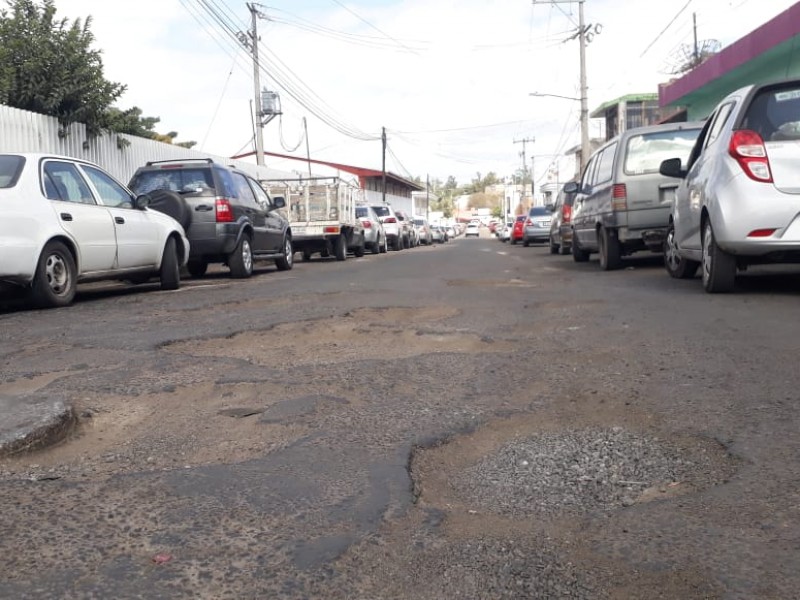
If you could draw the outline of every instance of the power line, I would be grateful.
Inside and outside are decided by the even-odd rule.
[[[413,53],[418,54],[415,50],[407,47],[401,42],[384,32],[376,26],[371,23],[356,13],[338,0],[331,0],[335,3],[353,15],[364,23],[371,27],[389,39],[396,42],[401,46],[405,47],[408,51]]]
[[[647,52],[663,35],[680,16],[682,14],[692,1],[693,0],[687,0],[686,4],[684,5],[667,25],[656,37],[645,49],[640,55],[641,59]]]

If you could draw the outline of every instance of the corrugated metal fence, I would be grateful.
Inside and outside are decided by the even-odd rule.
[[[149,161],[194,158],[212,158],[224,164],[233,165],[259,179],[286,178],[287,172],[262,167],[240,160],[235,160],[144,138],[121,134],[105,134],[92,138],[87,136],[85,124],[73,124],[63,133],[56,118],[21,110],[0,104],[0,152],[37,152],[58,154],[88,160],[101,166],[121,182],[127,184],[137,168]]]

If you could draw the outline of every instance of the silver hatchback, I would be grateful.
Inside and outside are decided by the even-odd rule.
[[[733,289],[737,270],[758,263],[800,263],[800,78],[767,84],[747,86],[732,93],[719,103],[706,123],[692,151],[685,169],[677,157],[663,162],[660,169],[662,174],[682,179],[673,202],[665,245],[665,266],[670,275],[677,278],[691,278],[701,264],[703,286],[708,293],[727,292]]]

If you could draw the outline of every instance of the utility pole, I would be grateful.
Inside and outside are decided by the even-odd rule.
[[[524,200],[525,194],[525,183],[524,179],[527,172],[526,145],[528,143],[535,143],[535,136],[530,138],[524,138],[520,140],[514,140],[514,144],[522,143],[523,149],[521,154],[522,158],[523,169],[522,184],[521,201]],[[533,195],[533,173],[531,173],[532,191],[532,197]]]
[[[426,174],[426,221],[429,227],[429,206],[430,202],[429,198],[430,184],[429,174]]]
[[[694,65],[692,66],[697,66],[699,63],[699,54],[697,34],[697,30],[696,13],[693,13],[693,27],[694,49],[693,57],[694,59]]]
[[[253,60],[255,99],[254,111],[255,117],[256,159],[257,165],[264,166],[264,153],[262,119],[260,77],[260,68],[258,54],[258,46],[257,21],[259,16],[259,12],[254,4],[247,2],[247,6],[251,13],[252,29],[249,34],[250,40],[250,44]]]
[[[382,143],[382,203],[385,204],[386,202],[386,149],[387,143],[386,132],[386,128],[382,126],[382,133],[381,137]]]
[[[592,26],[586,27],[584,17],[584,0],[532,0],[533,5],[546,3],[553,4],[571,4],[578,1],[579,9],[579,16],[578,31],[568,39],[578,37],[580,52],[580,98],[581,110],[580,114],[581,138],[580,172],[582,173],[588,161],[590,152],[589,133],[589,124],[588,97],[586,67],[586,58],[585,54],[587,42],[587,33],[590,37],[595,34],[589,32]],[[599,26],[595,26],[595,32],[599,34]]]

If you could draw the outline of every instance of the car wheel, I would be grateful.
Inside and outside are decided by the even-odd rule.
[[[158,211],[171,217],[179,223],[183,227],[184,231],[188,231],[192,218],[192,212],[184,198],[177,193],[169,190],[155,190],[147,194],[150,199],[147,204],[148,208]]]
[[[559,255],[566,255],[571,254],[571,247],[564,243],[562,238],[562,241],[558,248],[558,251]]]
[[[549,246],[550,254],[554,255],[559,253],[560,247],[559,245],[555,243],[554,239],[551,235],[549,242]]]
[[[512,238],[509,239],[509,243],[512,245],[516,245],[516,239],[512,237]]]
[[[341,234],[336,238],[334,251],[335,257],[337,261],[342,261],[346,260],[347,256],[347,240],[345,234]]]
[[[370,249],[371,253],[373,254],[377,254],[381,253],[382,249],[382,246],[380,237],[379,235],[377,241],[371,244]]]
[[[187,264],[187,268],[191,276],[196,277],[202,277],[206,274],[208,266],[208,261],[202,259],[198,260],[190,260]]]
[[[689,279],[694,277],[699,266],[699,262],[684,258],[680,254],[675,239],[674,226],[670,224],[665,238],[663,248],[665,269],[671,277],[681,279]]]
[[[703,288],[710,293],[721,293],[733,291],[736,272],[736,262],[733,256],[721,250],[716,243],[710,221],[709,219],[704,226],[702,245],[703,267],[702,272]]]
[[[399,235],[394,241],[394,251],[399,251],[403,249],[403,246],[402,239]]]
[[[388,250],[388,241],[386,237],[384,237],[382,246],[380,248],[380,253],[386,253]]]
[[[573,236],[571,245],[572,255],[575,262],[588,262],[591,253],[580,248],[576,235],[573,232]]]
[[[170,236],[166,243],[162,257],[160,272],[160,285],[162,290],[177,290],[180,286],[180,267],[175,239]]]
[[[524,237],[523,238],[523,246],[525,247],[529,247],[530,245],[530,240]]]
[[[35,305],[41,307],[61,307],[69,305],[72,301],[76,292],[77,278],[77,270],[73,256],[66,246],[62,242],[52,241],[45,246],[39,259],[31,290],[32,298]]]
[[[608,271],[617,269],[621,266],[620,249],[620,245],[615,232],[605,227],[601,227],[599,232],[598,239],[600,265],[601,269]]]
[[[242,235],[241,239],[234,250],[228,258],[228,265],[230,269],[232,277],[237,278],[247,278],[251,276],[253,272],[253,258],[250,238],[246,235]]]
[[[292,244],[292,239],[287,234],[284,238],[283,249],[283,255],[275,261],[276,266],[278,270],[283,271],[291,270],[293,266],[293,260],[294,252]]]

